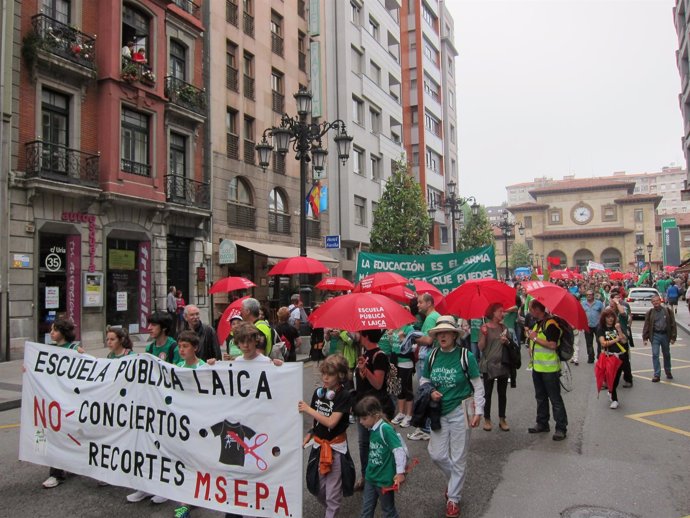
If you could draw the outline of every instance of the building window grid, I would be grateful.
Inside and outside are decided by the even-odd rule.
[[[284,47],[283,32],[283,18],[279,14],[272,10],[271,15],[270,30],[271,28],[271,49],[273,53],[283,58]]]
[[[255,165],[256,158],[254,133],[255,129],[255,118],[245,115],[244,120],[243,136],[244,138],[244,162],[251,165]]]
[[[285,109],[284,82],[284,75],[280,72],[274,70],[271,75],[272,97],[272,107],[273,111],[280,114],[284,113]]]
[[[237,45],[227,40],[226,47],[226,88],[239,93],[239,71],[237,67],[237,53],[238,49]]]
[[[367,221],[366,216],[366,199],[355,195],[354,198],[354,224],[361,226],[365,226]]]
[[[243,91],[244,97],[251,100],[255,100],[255,90],[254,67],[254,57],[252,54],[245,52],[244,55],[244,87]]]
[[[238,28],[238,5],[235,1],[231,0],[226,0],[226,22]]]
[[[303,72],[307,72],[307,61],[306,46],[307,48],[306,39],[306,35],[300,31],[298,31],[298,62],[299,70]]]
[[[371,179],[377,181],[382,178],[381,169],[381,158],[371,153],[370,158]]]
[[[378,135],[381,131],[381,112],[371,107],[369,111],[370,112],[370,116],[371,132]]]
[[[562,224],[562,209],[550,209],[549,212],[549,221],[551,225],[558,225]]]
[[[228,108],[226,112],[226,156],[229,158],[239,160],[239,137],[237,125],[238,113],[236,110]]]
[[[365,175],[364,158],[364,150],[358,147],[353,146],[353,170],[355,174],[361,175]]]
[[[284,195],[279,189],[275,188],[271,192],[269,198],[269,232],[287,234],[291,234],[290,223],[290,216],[288,210],[287,203]]]
[[[243,30],[246,35],[254,39],[255,29],[254,25],[253,6],[253,0],[243,0]]]
[[[364,121],[364,102],[361,100],[353,96],[352,100],[353,104],[353,114],[352,112],[353,122],[363,126]]]
[[[643,223],[644,221],[644,210],[642,209],[634,209],[634,219],[636,223]]]
[[[121,167],[122,171],[142,176],[151,176],[151,168],[149,160],[149,146],[150,116],[127,108],[122,109],[121,130]]]
[[[358,26],[361,25],[361,6],[356,2],[352,1],[350,4],[350,22]]]
[[[380,25],[377,20],[371,17],[369,17],[368,31],[372,37],[372,38],[378,42],[380,37]]]

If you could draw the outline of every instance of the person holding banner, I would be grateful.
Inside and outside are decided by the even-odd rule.
[[[77,351],[83,354],[83,350],[74,342],[76,336],[75,331],[75,326],[70,320],[59,318],[52,323],[50,334],[51,341],[53,342],[54,346]],[[44,488],[48,489],[56,487],[66,478],[66,472],[60,468],[50,467],[49,476],[42,484]]]
[[[106,338],[106,345],[110,351],[107,356],[108,359],[117,359],[136,354],[132,349],[133,345],[128,333],[123,327],[108,327]]]
[[[313,427],[304,439],[304,446],[312,445],[307,471],[307,486],[309,491],[318,497],[319,502],[325,507],[325,518],[335,518],[338,514],[344,493],[352,495],[354,481],[354,465],[348,451],[347,432],[351,402],[350,392],[343,387],[350,375],[347,360],[338,352],[327,357],[319,366],[323,385],[315,390],[310,405],[303,401],[298,402],[298,411],[313,417]],[[352,472],[348,482],[343,480],[343,470],[350,466]],[[344,482],[350,486],[343,488]]]

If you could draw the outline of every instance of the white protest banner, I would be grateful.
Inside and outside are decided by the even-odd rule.
[[[188,504],[247,516],[284,517],[298,518],[302,516],[302,418],[296,408],[302,397],[302,365],[287,363],[278,367],[268,362],[233,362],[196,370],[175,367],[147,354],[129,356],[114,360],[100,359],[57,347],[27,342],[25,347],[19,459],[62,469],[120,486],[126,486]]]

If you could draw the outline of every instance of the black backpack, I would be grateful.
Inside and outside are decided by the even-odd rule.
[[[559,358],[563,361],[568,361],[573,357],[574,351],[574,332],[572,326],[564,319],[556,315],[553,315],[549,318],[554,320],[561,332],[558,343],[557,351]]]

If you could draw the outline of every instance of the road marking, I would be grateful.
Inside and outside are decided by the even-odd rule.
[[[654,369],[645,369],[643,370],[638,370],[632,371],[633,374],[649,372],[654,372]],[[677,366],[673,367],[673,371],[676,371],[681,369],[690,368],[690,365],[684,365],[680,366]]]
[[[668,431],[682,435],[690,438],[690,432],[657,422],[646,418],[652,416],[656,416],[679,412],[690,410],[690,406],[686,406],[682,407],[677,407],[648,412],[626,415],[625,417]]]
[[[690,386],[677,383],[668,381],[660,380],[659,384],[662,384],[676,387],[683,388],[690,390]],[[637,374],[632,373],[634,374],[632,375],[637,378],[646,380],[651,381],[651,377],[644,376]]]
[[[650,357],[654,356],[652,354],[636,351],[630,351],[632,354]],[[679,359],[677,358],[673,358],[673,362],[689,363],[690,365],[690,360]]]
[[[18,422],[17,424],[1,425],[0,424],[0,429],[5,429],[16,428],[20,426],[20,425]]]

